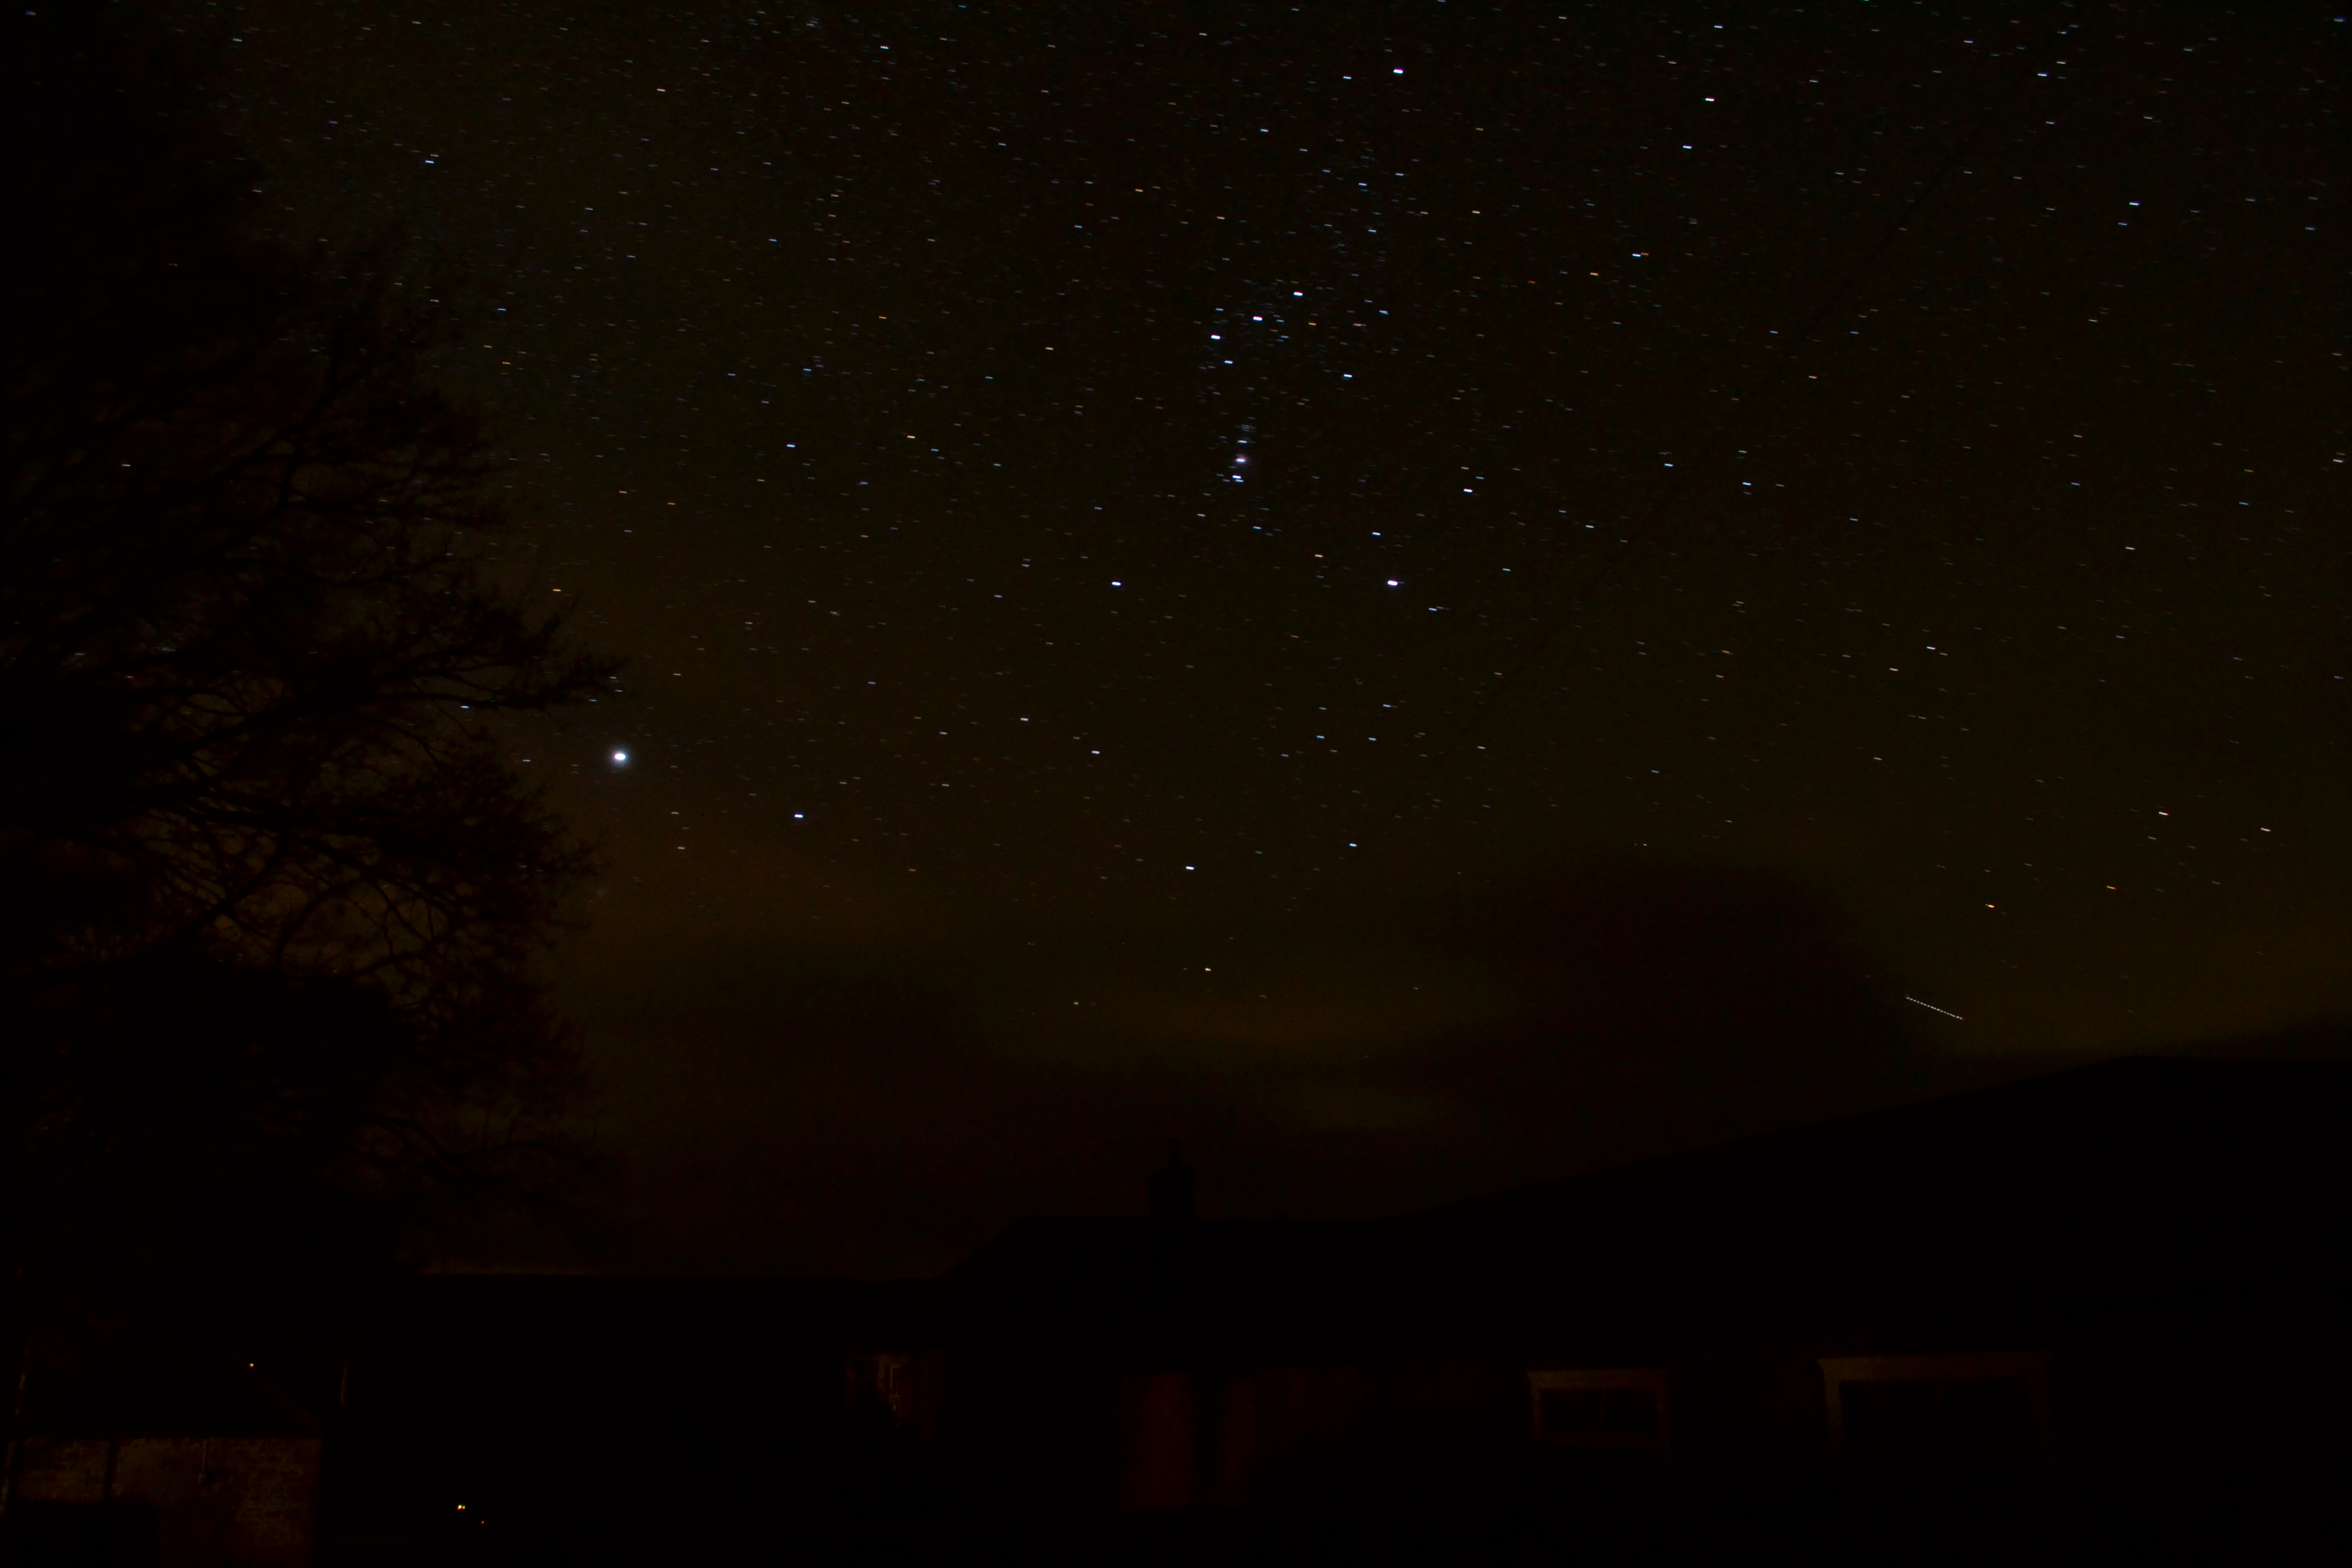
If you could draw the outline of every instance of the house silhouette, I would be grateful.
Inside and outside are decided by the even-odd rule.
[[[1021,1220],[937,1279],[876,1286],[840,1281],[439,1278],[417,1281],[354,1354],[330,1443],[327,1520],[337,1550],[406,1563],[495,1548],[515,1562],[737,1561],[790,1552],[827,1560],[931,1562],[977,1547],[1025,1561],[1339,1562],[1412,1552],[1452,1561],[1731,1559],[1764,1549],[1838,1562],[2135,1555],[2228,1561],[2342,1527],[2351,1308],[2342,1266],[2352,1068],[2326,1064],[2130,1058],[1586,1174],[1373,1223],[1294,1223],[1200,1218],[1175,1159],[1155,1178],[1147,1215]]]
[[[1033,1517],[1491,1521],[1497,1529],[1663,1531],[1767,1519],[1831,1535],[2075,1523],[2159,1532],[2317,1527],[2346,1489],[2344,1219],[2352,1070],[2336,1064],[2132,1058],[1652,1161],[1369,1225],[1051,1218],[1020,1222],[941,1279],[903,1331],[898,1407],[958,1507]]]

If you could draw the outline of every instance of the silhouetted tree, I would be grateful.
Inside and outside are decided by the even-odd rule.
[[[307,257],[254,236],[255,172],[214,121],[205,56],[153,18],[121,5],[49,7],[6,24],[10,167],[0,543],[0,710],[8,729],[0,800],[0,1114],[12,1265],[87,1279],[340,1267],[414,1241],[420,1215],[451,1196],[530,1189],[566,1157],[555,1118],[575,1084],[575,1060],[532,975],[532,960],[589,859],[545,798],[505,760],[491,729],[499,717],[586,699],[608,686],[613,665],[579,650],[498,571],[494,545],[507,524],[493,458],[477,427],[429,384],[421,364],[444,325],[436,300],[400,275],[394,251]]]

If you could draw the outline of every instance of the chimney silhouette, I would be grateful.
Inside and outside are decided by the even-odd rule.
[[[1171,1138],[1169,1147],[1169,1159],[1166,1167],[1151,1173],[1148,1180],[1150,1215],[1155,1221],[1189,1222],[1196,1220],[1193,1173],[1182,1163],[1179,1142]]]

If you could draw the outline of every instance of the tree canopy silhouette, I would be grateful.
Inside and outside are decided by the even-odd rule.
[[[511,528],[494,453],[475,423],[432,386],[425,366],[446,313],[384,247],[351,256],[305,255],[257,235],[254,169],[215,123],[205,53],[132,7],[68,7],[12,21],[6,71],[12,139],[0,541],[0,708],[11,730],[0,782],[0,1108],[13,1265],[100,1273],[320,1265],[383,1252],[436,1196],[527,1180],[562,1152],[555,1117],[577,1082],[574,1058],[533,974],[533,960],[590,858],[546,799],[503,755],[494,725],[607,690],[614,666],[582,649],[500,570],[495,550]]]

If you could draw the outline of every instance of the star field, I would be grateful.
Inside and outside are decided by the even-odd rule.
[[[1477,1051],[1569,994],[1495,910],[1657,931],[1666,990],[1704,971],[1718,913],[1811,931],[1853,973],[1853,1037],[1911,1058],[1974,1062],[2283,1027],[2346,1009],[2344,300],[2337,20],[2190,5],[295,5],[221,6],[234,36],[229,117],[263,161],[285,233],[339,243],[398,224],[470,314],[444,371],[502,440],[536,577],[595,640],[633,656],[625,699],[517,742],[609,847],[568,988],[677,1259],[877,1268],[930,1262],[1014,1210],[1108,1205],[1167,1130],[1201,1143],[1231,1213],[1406,1203],[1649,1143],[1521,1126],[1501,1100],[1587,1093],[1489,1069]],[[766,1229],[680,1218],[716,1192],[774,1216]],[[1774,1083],[1868,1074],[1798,1056]],[[1690,898],[1646,915],[1645,877]]]

